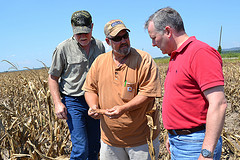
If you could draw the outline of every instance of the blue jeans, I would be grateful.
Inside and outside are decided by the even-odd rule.
[[[71,134],[72,148],[70,160],[98,160],[98,154],[100,150],[100,121],[94,119],[89,116],[88,115],[88,111],[89,107],[86,102],[84,96],[76,97],[62,95],[62,101],[65,105],[67,108],[67,112],[68,112],[67,116],[68,118],[67,123]]]
[[[168,134],[169,136],[170,147],[171,155],[171,160],[197,160],[200,155],[203,142],[205,135],[205,130],[203,130],[187,135],[174,135]],[[214,155],[213,159],[215,160],[219,160],[221,156],[222,146],[222,138],[220,137],[214,151]]]

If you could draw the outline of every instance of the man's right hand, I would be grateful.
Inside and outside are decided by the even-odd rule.
[[[89,116],[95,119],[100,119],[101,114],[104,114],[97,111],[100,110],[97,105],[93,105],[95,106],[89,107],[88,114]]]
[[[165,144],[168,152],[170,153],[168,154],[171,154],[170,150],[170,146],[169,137],[167,137],[166,144]]]
[[[55,108],[55,112],[56,116],[60,119],[67,119],[67,109],[63,103],[62,104],[59,90],[59,85],[58,83],[59,77],[54,76],[50,74],[49,75],[48,80],[50,92],[52,96]]]
[[[63,103],[61,102],[55,105],[55,112],[56,116],[60,119],[66,119],[67,121],[67,109]]]

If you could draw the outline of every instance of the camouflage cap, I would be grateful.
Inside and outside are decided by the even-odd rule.
[[[118,19],[114,20],[112,20],[106,23],[105,27],[104,28],[104,32],[107,38],[108,37],[114,37],[122,30],[128,30],[129,32],[131,31],[127,28],[126,27],[122,21]]]
[[[88,12],[84,10],[80,10],[82,11],[77,11],[72,14],[71,21],[72,26],[73,30],[74,35],[75,34],[84,33],[89,33],[91,31],[92,25],[92,18],[89,12]]]

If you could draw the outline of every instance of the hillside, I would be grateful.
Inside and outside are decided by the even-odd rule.
[[[222,57],[236,57],[240,57],[240,47],[235,47],[233,48],[223,49],[221,54],[223,54],[224,54],[224,56],[222,55]],[[163,57],[156,57],[154,58],[155,60],[160,59],[168,59],[169,57],[170,56],[166,55]]]
[[[240,53],[240,47],[233,47],[235,48],[222,49],[222,54],[229,53]]]

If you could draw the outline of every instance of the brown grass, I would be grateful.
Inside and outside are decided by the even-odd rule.
[[[0,73],[0,154],[0,160],[8,158],[15,159],[26,159],[30,160],[51,159],[68,159],[71,149],[70,136],[66,122],[55,117],[53,109],[54,109],[47,84],[47,69],[42,69],[40,70],[33,70],[13,72],[4,73]],[[225,79],[225,91],[228,102],[228,106],[225,125],[222,133],[223,139],[222,159],[234,160],[240,158],[240,93],[240,61],[230,62],[224,62],[223,68]],[[170,156],[167,152],[165,146],[165,141],[167,133],[161,122],[160,150],[159,159],[170,159]],[[164,63],[158,62],[161,78],[162,88],[164,81],[168,64]],[[162,97],[161,99],[157,99],[155,105],[161,110]]]
[[[23,71],[0,74],[0,95],[0,107],[1,111],[0,114],[1,124],[0,122],[1,129],[0,150],[2,159],[5,157],[10,157],[13,159],[31,159],[35,160],[40,159],[54,159],[62,155],[68,155],[70,149],[69,136],[69,132],[65,121],[56,119],[54,113],[46,79],[47,79],[47,70],[33,70],[31,71]]]

